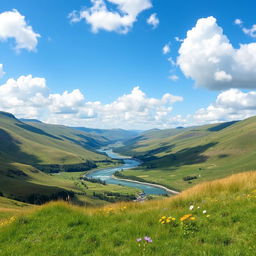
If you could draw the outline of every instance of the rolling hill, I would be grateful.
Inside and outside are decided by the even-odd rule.
[[[242,121],[214,124],[182,129],[176,129],[147,132],[125,143],[125,145],[115,150],[123,154],[135,156],[143,161],[143,165],[139,168],[135,170],[130,170],[122,172],[122,177],[127,177],[132,179],[152,181],[180,190],[185,189],[200,182],[224,177],[231,174],[256,169],[256,116]]]
[[[96,152],[96,149],[111,142],[106,138],[96,134],[92,134],[67,127],[59,125],[55,125],[45,124],[36,120],[18,120],[11,113],[0,112],[0,195],[10,198],[28,202],[37,202],[38,198],[43,202],[54,198],[71,196],[75,193],[85,194],[84,190],[80,188],[79,175],[75,183],[79,183],[79,186],[75,185],[73,180],[61,179],[57,176],[53,176],[51,172],[66,171],[85,171],[97,166],[103,166],[115,163],[104,155]],[[96,191],[103,189],[98,184]],[[116,190],[113,185],[112,189]],[[124,189],[116,189],[119,191]],[[133,191],[128,189],[127,191]]]

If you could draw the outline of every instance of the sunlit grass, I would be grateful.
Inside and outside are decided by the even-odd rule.
[[[12,223],[1,228],[0,237],[0,256],[11,255],[45,255],[49,256],[54,255],[135,255],[183,255],[226,255],[230,256],[247,255],[254,256],[256,248],[255,243],[256,233],[255,229],[256,199],[256,172],[250,172],[231,176],[225,179],[199,185],[186,191],[175,197],[142,203],[118,203],[97,208],[87,208],[75,206],[62,202],[49,203],[19,217]],[[172,222],[163,224],[158,221],[163,216],[175,218],[175,226]],[[150,237],[152,243],[142,240],[144,244],[137,242],[138,238]],[[188,214],[193,215],[183,219]],[[187,226],[183,222],[189,221]]]

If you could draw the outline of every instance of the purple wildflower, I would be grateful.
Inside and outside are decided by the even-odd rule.
[[[146,236],[145,235],[144,239],[146,242],[151,243],[152,243],[152,239],[150,237]]]

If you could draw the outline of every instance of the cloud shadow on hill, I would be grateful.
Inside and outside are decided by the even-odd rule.
[[[59,140],[63,140],[63,139],[56,136],[50,134],[44,131],[43,130],[33,126],[23,123],[16,123],[16,127],[17,126],[28,131],[42,135],[55,139]]]
[[[203,145],[200,145],[195,147],[187,148],[181,150],[175,153],[173,153],[166,155],[162,157],[158,157],[150,155],[145,155],[142,160],[145,161],[144,166],[148,168],[157,168],[166,166],[173,167],[180,167],[178,166],[197,164],[201,163],[206,162],[209,157],[203,154],[205,151],[214,146],[218,144],[217,142],[214,142]],[[176,145],[172,145],[173,148]]]
[[[41,161],[35,156],[31,154],[21,151],[20,142],[14,138],[7,132],[3,129],[0,129],[0,153],[4,158],[7,162],[17,162],[25,164],[38,163]]]

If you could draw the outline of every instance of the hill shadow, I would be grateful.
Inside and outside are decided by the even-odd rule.
[[[25,164],[38,163],[41,161],[35,156],[21,151],[20,145],[21,143],[14,138],[7,132],[3,129],[0,129],[0,152],[2,156],[3,156],[7,163],[13,162],[17,162]]]
[[[208,131],[215,132],[222,130],[240,121],[230,121],[232,122],[228,122],[222,123],[210,128],[208,128]]]
[[[203,154],[206,150],[218,144],[217,142],[214,142],[194,147],[188,148],[183,149],[175,153],[169,154],[165,156],[161,157],[149,156],[141,159],[145,161],[144,165],[147,166],[152,166],[152,168],[157,168],[160,166],[172,166],[177,167],[185,165],[189,165],[201,163],[206,162],[209,157]],[[146,163],[149,161],[151,163]]]
[[[42,135],[55,139],[60,140],[64,140],[60,138],[50,134],[40,129],[30,125],[23,123],[16,123],[16,127],[17,126],[28,131]]]

